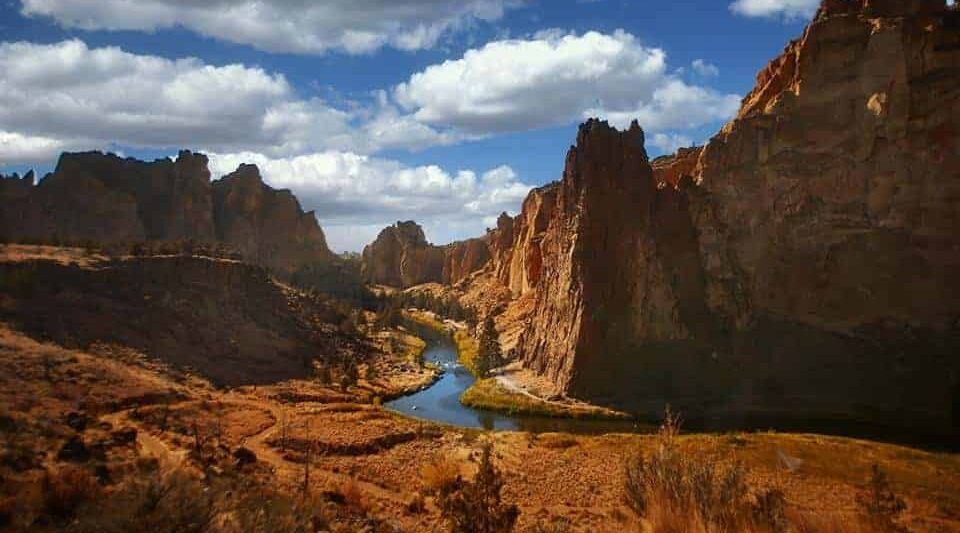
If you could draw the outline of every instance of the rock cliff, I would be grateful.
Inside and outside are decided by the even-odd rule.
[[[405,288],[426,283],[441,283],[449,285],[459,283],[486,266],[491,258],[489,236],[458,241],[442,246],[433,245],[427,241],[421,226],[413,221],[398,222],[380,231],[376,240],[364,248],[362,255],[361,276],[366,283]]]
[[[532,292],[535,302],[516,350],[526,365],[546,375],[564,391],[654,414],[670,401],[691,419],[752,421],[825,420],[878,423],[932,432],[960,432],[960,287],[955,275],[960,265],[960,15],[941,1],[835,1],[826,1],[803,35],[762,71],[736,118],[701,149],[683,150],[650,166],[637,125],[621,133],[596,120],[582,126],[559,183],[531,193],[519,217],[497,226],[496,235],[513,242],[509,249],[491,247],[497,277],[515,295]]]
[[[678,186],[681,176],[689,176],[694,174],[702,151],[702,147],[692,147],[690,148],[680,148],[675,154],[658,157],[651,162],[655,181],[673,187]]]
[[[62,154],[55,171],[34,185],[32,172],[25,178],[0,178],[0,240],[7,242],[127,244],[144,241],[172,241],[221,242],[241,252],[245,259],[274,269],[281,274],[287,274],[305,265],[330,261],[333,255],[313,214],[303,212],[294,196],[287,190],[275,190],[264,184],[256,167],[245,165],[226,178],[211,183],[207,156],[182,150],[175,161],[164,159],[148,162],[96,152]]]
[[[444,260],[441,281],[446,284],[454,284],[466,278],[471,274],[483,268],[489,261],[491,257],[487,240],[483,238],[475,238],[462,241],[457,241],[443,247]]]
[[[264,184],[256,165],[241,165],[238,170],[213,183],[213,210],[218,238],[250,261],[267,266],[279,273],[289,274],[310,263],[334,261],[334,255],[328,248],[324,235],[313,212],[303,212],[295,196],[288,190],[276,190]]]
[[[361,276],[365,282],[403,288],[429,282],[439,282],[443,279],[444,263],[444,253],[442,249],[427,242],[425,235],[421,227],[414,221],[398,222],[394,225],[389,226],[380,232],[376,240],[365,247],[362,253]]]
[[[559,187],[554,183],[531,191],[525,200],[520,213],[512,223],[512,244],[507,252],[500,254],[503,258],[498,266],[497,276],[509,288],[514,296],[529,294],[537,285],[541,277],[544,256],[543,239],[548,224],[554,214]]]

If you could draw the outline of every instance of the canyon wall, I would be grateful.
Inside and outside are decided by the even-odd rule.
[[[442,249],[427,242],[425,235],[421,227],[413,221],[398,222],[394,225],[388,226],[381,231],[374,242],[364,247],[362,254],[361,276],[366,283],[385,285],[393,287],[404,288],[428,282],[441,282],[444,269],[444,254]]]
[[[511,248],[491,250],[498,277],[514,294],[533,293],[535,302],[515,351],[526,365],[547,376],[566,392],[653,414],[670,402],[692,419],[818,419],[868,422],[958,433],[960,419],[960,286],[955,275],[960,265],[960,15],[940,1],[889,2],[826,1],[803,35],[762,71],[737,116],[701,149],[685,150],[650,164],[643,147],[643,133],[636,124],[621,133],[596,120],[582,126],[559,183],[530,194],[519,217],[495,231],[511,235]]]
[[[207,156],[182,150],[175,161],[164,159],[148,162],[96,152],[62,154],[55,171],[35,185],[32,171],[24,178],[0,178],[0,240],[7,242],[127,244],[146,241],[168,241],[191,240],[204,243],[220,242],[238,250],[245,259],[274,269],[285,275],[307,264],[330,261],[334,257],[312,212],[304,213],[290,191],[273,189],[264,184],[257,168],[246,164],[226,178],[211,183]]]
[[[487,239],[483,238],[475,238],[453,242],[443,247],[444,262],[440,281],[445,284],[455,284],[481,269],[490,261],[491,257]]]
[[[421,226],[413,221],[398,222],[381,230],[374,242],[365,247],[362,254],[361,276],[366,283],[384,285],[399,288],[406,288],[425,283],[457,284],[476,272],[481,270],[491,261],[490,235],[451,243],[443,246],[434,245],[428,242]]]

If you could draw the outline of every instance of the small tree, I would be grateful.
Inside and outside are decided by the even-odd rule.
[[[343,369],[340,378],[340,385],[343,390],[347,389],[351,386],[356,384],[359,379],[359,370],[355,362],[351,360],[347,360],[343,367]]]
[[[481,460],[477,474],[472,482],[467,482],[458,477],[455,482],[446,484],[440,488],[439,501],[442,516],[449,522],[453,533],[500,533],[512,531],[519,514],[517,506],[502,503],[500,493],[504,483],[500,473],[493,464],[491,447],[488,443],[483,449]]]
[[[316,381],[319,385],[323,386],[330,385],[333,381],[333,377],[329,366],[325,364],[322,364],[316,367],[315,376]]]
[[[901,527],[897,525],[896,520],[906,508],[904,501],[893,492],[887,476],[878,464],[874,463],[871,468],[871,472],[865,489],[857,498],[860,506],[868,521],[879,531],[903,531]]]
[[[502,355],[500,347],[499,340],[492,317],[488,316],[484,321],[480,330],[479,349],[476,364],[476,370],[479,378],[487,377],[492,369],[502,364]]]

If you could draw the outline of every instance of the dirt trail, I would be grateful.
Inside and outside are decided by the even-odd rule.
[[[121,423],[137,427],[137,442],[141,449],[158,460],[161,471],[165,472],[177,469],[182,465],[187,454],[187,450],[173,450],[162,440],[131,420],[128,415],[131,411],[122,411],[101,417],[102,420],[116,426]]]

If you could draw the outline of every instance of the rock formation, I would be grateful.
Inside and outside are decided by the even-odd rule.
[[[447,284],[454,284],[466,278],[472,273],[482,269],[491,258],[488,244],[485,238],[475,238],[462,241],[457,241],[443,247],[443,254],[444,258],[441,282]]]
[[[509,288],[515,297],[530,293],[538,283],[542,272],[543,255],[542,244],[544,233],[553,215],[559,188],[555,183],[530,191],[524,202],[520,213],[514,220],[502,214],[498,221],[498,226],[489,237],[493,249],[495,276],[502,283]]]
[[[361,276],[366,283],[405,288],[425,283],[441,283],[449,285],[459,283],[487,265],[491,258],[489,236],[453,242],[442,247],[428,243],[421,227],[414,221],[398,222],[382,230],[375,241],[364,248],[362,255]]]
[[[444,267],[444,254],[442,249],[427,242],[422,228],[414,221],[399,222],[382,230],[375,241],[363,249],[361,275],[364,281],[371,284],[380,284],[395,287],[404,288],[428,282],[438,282],[442,280]]]
[[[267,266],[280,273],[289,274],[303,266],[315,262],[331,262],[335,255],[329,250],[323,233],[313,212],[303,212],[295,196],[288,190],[276,190],[263,183],[258,168],[254,165],[241,165],[238,170],[213,183],[213,210],[218,238],[250,261]]]
[[[246,165],[224,179],[211,183],[207,156],[182,150],[176,160],[160,159],[150,163],[96,152],[62,154],[55,171],[34,185],[32,172],[25,178],[0,178],[0,240],[7,242],[127,244],[144,241],[169,241],[190,240],[204,243],[221,242],[239,251],[245,259],[274,269],[281,274],[287,274],[305,265],[329,261],[333,257],[313,213],[303,213],[295,197],[287,190],[275,190],[264,184],[256,167]]]
[[[675,154],[659,157],[650,162],[653,170],[654,178],[657,183],[662,183],[673,187],[677,186],[681,177],[693,175],[702,152],[702,147],[693,147],[689,148],[680,148]]]
[[[684,150],[651,166],[643,147],[643,133],[636,124],[621,133],[596,120],[582,126],[559,183],[531,192],[518,218],[502,221],[489,237],[494,274],[515,296],[529,294],[536,300],[516,349],[525,364],[543,373],[567,393],[616,403],[652,415],[669,401],[690,419],[778,420],[839,420],[889,424],[929,432],[960,432],[960,283],[956,280],[960,257],[960,13],[941,1],[826,1],[804,34],[762,71],[736,118],[701,149]]]

